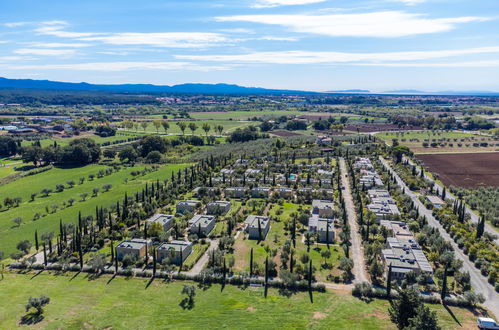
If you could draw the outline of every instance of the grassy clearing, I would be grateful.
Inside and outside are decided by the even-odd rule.
[[[180,282],[167,283],[157,280],[147,287],[148,280],[116,278],[109,282],[110,277],[104,276],[95,280],[91,280],[81,273],[73,279],[73,274],[55,275],[43,273],[37,276],[14,274],[7,274],[4,280],[0,282],[0,301],[9,302],[0,305],[0,329],[11,329],[17,327],[20,319],[24,314],[24,306],[30,296],[47,295],[52,301],[45,307],[45,319],[35,327],[50,329],[101,329],[105,328],[126,329],[174,328],[179,329],[205,328],[210,329],[228,328],[247,329],[261,327],[268,329],[296,328],[331,329],[395,329],[387,314],[388,302],[381,300],[374,300],[368,303],[363,302],[346,293],[316,293],[311,304],[307,293],[299,293],[289,297],[280,296],[276,290],[270,289],[267,299],[263,297],[262,291],[251,288],[242,289],[232,286],[226,286],[222,292],[218,284],[204,290],[197,288],[194,309],[184,310],[178,305],[183,297],[180,292],[184,283]],[[435,305],[430,307],[437,312],[443,329],[454,329],[458,326],[441,306]],[[463,309],[451,308],[464,328],[472,328],[475,318],[473,314]]]
[[[125,168],[108,176],[89,181],[89,174],[96,175],[98,171],[107,167],[100,165],[89,165],[84,167],[72,168],[57,168],[32,176],[23,178],[0,187],[0,202],[6,197],[21,197],[23,201],[19,206],[0,212],[0,251],[4,251],[7,255],[15,250],[15,244],[21,240],[27,239],[33,241],[33,234],[36,229],[40,233],[57,230],[60,218],[65,222],[75,222],[79,211],[84,215],[94,214],[96,206],[108,207],[123,197],[125,192],[130,195],[141,189],[144,183],[170,178],[171,172],[183,168],[188,165],[170,165],[164,166],[157,171],[132,179],[130,172],[144,169],[143,165],[130,168]],[[72,188],[67,188],[62,192],[54,192],[56,184],[63,184],[67,187],[66,181],[73,180],[77,184]],[[46,187],[54,190],[48,197],[42,197],[40,191]],[[12,220],[17,217],[21,217],[24,221],[19,227],[15,227]],[[105,183],[114,185],[109,192],[102,192],[102,187]],[[63,204],[71,198],[75,199],[73,206],[63,208]],[[101,188],[97,196],[92,197],[92,188]],[[39,193],[33,202],[29,201],[31,193]],[[59,211],[52,213],[52,207],[56,203],[59,207]],[[84,184],[79,184],[79,177],[86,177]],[[87,193],[88,197],[83,202],[80,194]],[[33,221],[35,213],[42,215],[40,219]],[[47,206],[50,213],[45,212]],[[127,177],[128,183],[124,182]]]

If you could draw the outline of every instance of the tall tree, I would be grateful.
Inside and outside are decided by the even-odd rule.
[[[391,299],[391,290],[392,272],[392,264],[390,263],[389,265],[387,277],[387,285],[386,283],[387,291],[387,297],[390,301]]]
[[[250,276],[253,276],[253,248],[251,248],[250,253]]]
[[[479,239],[481,238],[484,232],[485,224],[485,218],[483,215],[479,220],[477,227],[476,238]]]
[[[442,304],[446,305],[445,304],[445,297],[447,293],[447,277],[448,267],[446,264],[444,271],[442,283],[441,294],[441,298]]]

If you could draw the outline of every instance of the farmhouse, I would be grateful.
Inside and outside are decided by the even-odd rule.
[[[125,255],[131,255],[134,259],[138,259],[145,256],[147,245],[151,241],[142,239],[134,239],[130,240],[122,241],[115,249],[117,259],[121,261]]]
[[[334,210],[334,204],[332,201],[326,200],[313,200],[312,203],[312,213],[317,215],[321,218],[333,218]]]
[[[228,201],[214,201],[216,202],[211,202],[207,204],[207,214],[210,215],[219,215],[219,216],[227,214],[230,210],[232,204]]]
[[[271,188],[269,187],[255,187],[251,189],[251,196],[254,198],[266,198],[270,196]]]
[[[245,226],[245,230],[249,233],[249,239],[255,239],[264,240],[270,228],[270,221],[269,217],[253,215],[249,215],[244,222]]]
[[[165,232],[169,230],[173,225],[173,221],[174,215],[157,214],[146,220],[147,225],[149,226],[154,223],[158,223],[162,225],[163,229]]]
[[[188,221],[188,225],[190,233],[196,234],[199,236],[206,236],[211,232],[215,225],[216,221],[216,220],[215,216],[209,215],[196,215]]]
[[[434,207],[438,209],[442,208],[445,204],[445,200],[444,202],[439,196],[428,196],[426,197],[429,202],[433,204]]]
[[[158,247],[157,252],[157,257],[160,264],[165,258],[169,258],[173,263],[178,265],[183,263],[192,252],[192,242],[178,240],[174,240],[168,243],[164,243]]]
[[[248,188],[244,187],[227,187],[229,188],[225,188],[224,192],[226,197],[229,198],[241,198],[245,197],[246,193],[248,190]]]
[[[192,213],[200,206],[200,202],[199,201],[191,200],[185,200],[187,201],[182,201],[177,204],[176,207],[176,212],[180,214],[183,214]]]

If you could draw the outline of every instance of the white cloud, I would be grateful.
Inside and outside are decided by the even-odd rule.
[[[116,45],[146,45],[158,47],[183,48],[203,48],[230,41],[226,37],[219,33],[191,32],[166,32],[164,33],[119,33],[88,37],[79,38],[79,40],[88,41],[98,41],[109,44]]]
[[[392,0],[390,1],[399,2],[409,6],[413,6],[424,2],[427,0]]]
[[[35,48],[23,48],[12,51],[16,54],[25,55],[31,55],[52,56],[63,56],[74,55],[76,50],[72,49],[51,49],[43,48],[45,49]]]
[[[183,48],[205,48],[220,44],[229,42],[230,40],[222,34],[218,33],[200,32],[164,32],[142,33],[125,32],[121,33],[73,32],[67,31],[66,28],[69,24],[64,21],[48,21],[42,22],[39,27],[35,29],[35,32],[42,35],[47,35],[65,38],[69,38],[81,41],[98,41],[106,44],[119,45],[144,45],[156,47]]]
[[[22,21],[18,22],[12,22],[4,23],[3,25],[6,27],[11,28],[23,26],[30,24],[32,24],[29,22]]]
[[[133,70],[158,70],[173,71],[177,70],[184,71],[203,71],[226,70],[230,69],[230,66],[204,66],[188,62],[95,62],[91,63],[58,64],[25,65],[14,65],[4,66],[0,65],[0,68],[16,70],[64,70],[87,71],[115,72]]]
[[[292,5],[303,5],[317,3],[324,2],[327,0],[259,0],[251,7],[258,8],[265,8],[281,6]]]
[[[410,61],[436,59],[476,54],[499,53],[499,45],[492,47],[485,47],[454,50],[420,51],[399,52],[365,53],[329,52],[297,51],[257,52],[238,55],[176,55],[175,58],[183,60],[208,61],[230,63],[254,63],[277,64],[327,64],[350,63],[381,63],[389,61]]]
[[[428,18],[423,15],[407,13],[398,11],[382,11],[376,12],[353,14],[304,15],[297,14],[285,15],[242,15],[215,17],[215,20],[221,22],[248,22],[284,26],[295,32],[309,33],[337,37],[400,37],[449,31],[455,28],[457,24],[489,20],[488,18],[480,17]]]
[[[32,42],[34,43],[29,43],[30,46],[40,48],[79,48],[92,46],[91,44],[85,43],[50,43]]]
[[[472,68],[495,67],[499,67],[499,60],[477,60],[473,61],[452,62],[430,63],[364,63],[358,65],[367,66],[374,66],[397,67],[418,67],[451,68]]]

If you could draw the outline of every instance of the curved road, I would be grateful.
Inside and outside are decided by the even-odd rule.
[[[380,160],[387,170],[394,175],[399,186],[404,188],[407,195],[411,198],[421,215],[423,215],[427,218],[429,225],[438,229],[442,237],[450,243],[453,248],[456,257],[463,261],[463,269],[470,274],[471,283],[476,292],[483,294],[486,300],[483,305],[489,309],[497,317],[499,317],[499,295],[495,290],[493,286],[488,283],[487,278],[481,275],[480,271],[475,268],[473,263],[469,259],[458,247],[457,245],[437,220],[433,217],[432,212],[425,207],[414,193],[409,189],[405,183],[390,166],[387,161],[380,156]]]

